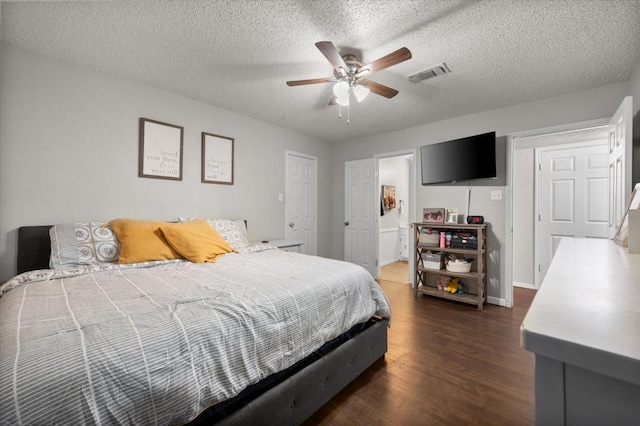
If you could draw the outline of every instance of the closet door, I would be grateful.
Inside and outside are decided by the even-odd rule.
[[[300,248],[301,253],[313,255],[317,255],[317,157],[286,151],[286,158],[285,229],[285,239],[291,241],[302,241]]]
[[[376,217],[374,200],[378,200],[375,181],[375,159],[368,159],[349,161],[345,162],[345,176],[344,251],[345,260],[360,265],[369,271],[372,276],[376,278],[377,255],[376,250],[377,240],[375,230],[375,221]]]
[[[607,238],[607,225],[608,215],[606,202],[608,190],[607,161],[607,146],[601,143],[597,145],[558,149],[552,146],[536,150],[539,157],[539,185],[538,240],[539,278],[536,282],[537,289],[544,277],[561,239],[568,237],[591,238]]]

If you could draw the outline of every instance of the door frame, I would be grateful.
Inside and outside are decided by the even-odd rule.
[[[290,221],[288,215],[288,205],[290,198],[289,188],[290,184],[289,179],[289,157],[292,156],[301,157],[313,161],[315,172],[313,180],[313,191],[316,199],[312,200],[311,212],[314,219],[314,229],[312,233],[314,240],[309,248],[309,254],[317,255],[318,235],[317,237],[318,221],[317,211],[318,205],[318,157],[290,150],[285,150],[285,178],[284,201],[284,238],[286,238],[288,231],[288,224]]]
[[[513,191],[514,171],[513,164],[515,160],[515,153],[514,144],[517,143],[517,139],[527,137],[584,129],[593,127],[606,126],[609,122],[610,118],[599,119],[561,125],[511,133],[507,134],[506,158],[507,176],[506,204],[507,234],[505,246],[505,256],[506,260],[505,271],[506,282],[505,307],[513,307]]]
[[[379,178],[379,160],[382,159],[410,155],[409,174],[408,202],[407,202],[409,229],[409,260],[415,250],[412,229],[410,225],[416,221],[417,177],[416,164],[418,152],[417,148],[402,150],[379,154],[374,154],[375,164],[375,181],[377,190],[374,195],[377,199],[373,201],[378,202],[377,198],[379,194],[380,183]],[[379,243],[376,241],[376,274],[375,279],[379,278],[381,266],[379,260],[380,256]],[[379,207],[376,211],[376,218],[374,228],[375,235],[379,237],[380,229],[380,211]],[[415,285],[414,281],[415,273],[413,262],[409,261],[409,281],[413,287]]]
[[[613,178],[617,181],[620,175],[621,183],[609,182],[609,188],[611,195],[609,202],[609,209],[610,213],[613,217],[613,221],[610,220],[609,237],[613,238],[618,229],[619,222],[627,208],[628,198],[631,195],[634,188],[633,175],[634,175],[632,162],[634,157],[633,136],[634,131],[633,126],[634,117],[633,114],[633,96],[626,96],[608,122],[609,132],[609,138],[613,137],[617,137],[618,130],[622,131],[621,135],[625,145],[622,148],[616,141],[616,147],[609,150],[609,175],[611,180],[611,163],[612,159],[617,163],[620,158],[624,156],[624,161],[621,165],[624,171],[618,176],[618,168],[614,167],[614,174]],[[618,125],[622,121],[624,125],[618,129]]]

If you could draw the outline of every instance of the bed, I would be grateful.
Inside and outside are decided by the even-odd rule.
[[[264,245],[250,245],[218,257],[214,263],[194,263],[180,259],[121,264],[90,263],[51,269],[51,226],[21,227],[18,232],[18,275],[0,287],[0,424],[32,424],[53,423],[76,424],[300,424],[386,353],[390,307],[380,288],[365,270],[350,263],[284,251]]]

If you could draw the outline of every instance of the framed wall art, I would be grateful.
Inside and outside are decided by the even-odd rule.
[[[233,185],[234,179],[234,139],[228,137],[202,132],[202,146],[201,183],[212,183]]]
[[[396,208],[395,186],[387,185],[382,185],[381,196],[382,194],[382,201],[383,207],[385,211],[389,211]]]
[[[139,118],[139,165],[138,176],[141,177],[176,180],[182,180],[182,173],[183,135],[184,131],[183,127],[157,121],[145,118]]]
[[[423,208],[423,223],[444,223],[445,219],[445,208]]]

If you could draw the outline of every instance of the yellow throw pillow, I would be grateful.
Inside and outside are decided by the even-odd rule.
[[[158,229],[166,222],[161,222],[122,218],[111,221],[108,225],[116,235],[121,245],[120,254],[117,262],[121,264],[136,263],[157,260],[163,260],[180,259],[183,257],[169,245],[162,234]]]
[[[184,223],[166,223],[160,226],[160,230],[171,247],[187,259],[194,263],[213,262],[221,255],[236,251],[204,220],[199,219]]]

